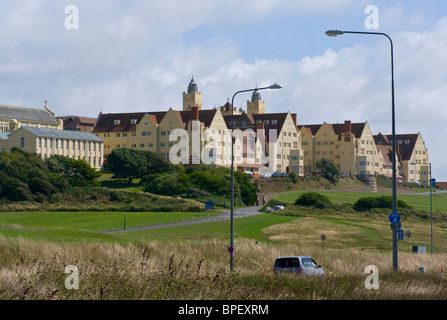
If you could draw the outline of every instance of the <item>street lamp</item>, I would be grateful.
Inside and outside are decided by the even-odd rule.
[[[232,98],[231,109],[232,107],[231,130],[231,147],[232,145],[231,152],[231,217],[231,236],[229,252],[230,252],[230,270],[234,272],[234,143],[233,139],[234,123],[234,99],[236,95],[240,93],[257,91],[271,89],[280,89],[283,87],[276,83],[272,85],[267,87],[242,90],[235,93]]]
[[[393,197],[392,201],[393,215],[399,217],[397,213],[397,195],[396,172],[396,144],[395,121],[395,109],[394,86],[394,62],[393,43],[391,38],[387,34],[378,32],[367,32],[351,31],[331,30],[326,31],[326,35],[334,37],[345,34],[345,33],[352,34],[380,35],[387,37],[389,39],[391,47],[391,81],[392,103],[392,152],[393,156],[392,161],[392,197]],[[399,226],[398,221],[395,223],[392,222],[393,238],[393,270],[397,272],[398,266],[398,253],[397,246],[398,230]]]
[[[432,185],[433,187],[432,178],[432,168],[431,163],[429,163],[430,185],[430,209],[431,233],[431,255],[433,255],[433,218],[432,201]],[[435,185],[434,187],[436,187]]]

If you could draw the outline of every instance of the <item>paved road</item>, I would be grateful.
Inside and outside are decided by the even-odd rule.
[[[230,220],[231,216],[230,214],[230,210],[222,210],[222,213],[218,215],[204,218],[178,222],[166,224],[152,225],[142,227],[130,228],[124,230],[120,230],[104,231],[98,232],[104,234],[119,233],[135,231],[144,230],[163,228],[171,227],[188,225],[202,223],[222,221],[226,220]],[[257,210],[262,207],[258,206],[255,207],[239,208],[234,211],[234,219],[241,218],[258,215],[263,213]]]

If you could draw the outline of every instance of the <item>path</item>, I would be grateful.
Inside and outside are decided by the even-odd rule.
[[[231,216],[230,214],[230,210],[222,210],[222,213],[216,216],[208,217],[197,219],[177,222],[165,224],[151,225],[142,227],[130,228],[123,230],[102,231],[98,233],[106,234],[120,233],[136,231],[163,228],[180,226],[196,224],[201,223],[205,223],[221,221],[230,220]],[[258,215],[263,213],[257,210],[262,207],[256,206],[254,207],[249,207],[236,209],[234,212],[234,219],[241,218]]]

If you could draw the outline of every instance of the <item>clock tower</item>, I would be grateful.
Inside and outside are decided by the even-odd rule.
[[[192,107],[198,107],[198,110],[202,110],[203,98],[202,93],[198,92],[198,88],[196,82],[195,84],[194,78],[192,78],[188,86],[187,92],[183,92],[183,111],[190,111]]]

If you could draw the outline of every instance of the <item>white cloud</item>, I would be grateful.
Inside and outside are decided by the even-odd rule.
[[[190,45],[183,42],[183,35],[200,27],[234,25],[246,26],[255,21],[268,21],[269,17],[287,15],[305,16],[347,10],[355,2],[350,0],[250,1],[229,0],[209,1],[122,1],[118,0],[76,1],[79,8],[80,29],[71,31],[64,29],[65,5],[57,1],[18,0],[2,4],[3,9],[0,13],[0,41],[3,45],[0,51],[0,74],[2,103],[22,104],[30,106],[41,106],[46,99],[58,115],[75,113],[94,117],[100,112],[155,111],[182,107],[182,94],[193,74],[204,96],[205,108],[222,105],[238,90],[267,85],[277,82],[284,86],[283,90],[263,91],[262,96],[271,112],[296,111],[299,123],[341,122],[348,119],[355,122],[368,120],[374,132],[391,133],[389,42],[384,37],[382,41],[359,41],[358,45],[338,50],[329,49],[315,56],[299,57],[294,60],[258,60],[249,63],[242,57],[232,39],[218,34],[210,34],[207,40]],[[441,170],[445,152],[437,149],[446,133],[447,109],[443,106],[447,98],[447,72],[444,67],[447,49],[447,17],[431,25],[416,12],[409,23],[399,7],[381,11],[381,26],[388,25],[395,19],[394,28],[416,24],[421,28],[419,32],[412,28],[392,34],[395,47],[396,108],[398,131],[405,133],[421,132],[426,141],[436,169]],[[321,36],[326,48],[344,40]],[[236,106],[245,106],[248,95],[238,96]],[[442,174],[447,180],[447,170]],[[360,10],[359,18],[365,17]]]

